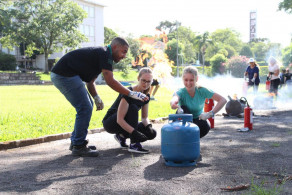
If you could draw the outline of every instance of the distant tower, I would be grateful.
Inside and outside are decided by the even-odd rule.
[[[256,35],[257,31],[257,12],[255,11],[250,11],[250,41],[251,41],[256,38],[257,38],[257,33]]]

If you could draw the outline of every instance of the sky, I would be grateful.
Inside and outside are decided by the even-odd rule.
[[[282,11],[277,11],[280,0],[143,0],[107,0],[103,2],[106,6],[104,9],[104,25],[112,29],[121,36],[125,36],[131,33],[135,37],[142,35],[155,35],[155,28],[162,21],[168,20],[169,22],[180,21],[182,26],[190,27],[192,31],[202,33],[206,31],[213,32],[218,29],[230,28],[240,33],[242,42],[249,42],[249,15],[250,11],[257,11],[257,38],[268,38],[272,42],[280,43],[285,47],[290,44],[292,33],[292,15]]]

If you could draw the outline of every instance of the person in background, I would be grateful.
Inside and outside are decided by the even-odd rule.
[[[280,68],[278,64],[276,59],[272,56],[270,56],[268,62],[269,62],[268,69],[269,70],[268,77],[269,78],[271,82],[269,91],[270,93],[274,93],[277,97],[278,93],[278,88],[280,84],[280,75],[279,77],[280,72]]]
[[[184,68],[182,77],[183,83],[185,87],[180,89],[175,93],[170,102],[171,109],[178,109],[180,105],[184,113],[193,114],[193,122],[199,127],[200,131],[200,138],[201,138],[208,134],[210,129],[210,125],[207,119],[215,116],[216,113],[220,111],[227,102],[225,98],[209,89],[201,86],[197,84],[199,76],[198,75],[198,70],[192,66],[188,66]],[[215,100],[217,103],[213,109],[209,112],[205,113],[203,110],[206,98]]]
[[[158,80],[159,79],[153,79],[153,82],[151,83],[150,94],[150,100],[155,100],[155,97],[154,97],[157,91],[160,86]]]
[[[131,91],[123,86],[113,78],[113,62],[118,62],[124,58],[125,58],[128,51],[129,45],[125,38],[117,37],[112,40],[110,45],[103,47],[91,47],[78,49],[65,54],[56,64],[51,71],[51,79],[53,83],[77,111],[74,128],[71,137],[71,144],[69,148],[74,156],[87,156],[94,157],[98,156],[98,151],[92,147],[87,147],[88,141],[86,138],[88,131],[89,121],[90,123],[93,107],[93,102],[90,96],[92,96],[96,105],[96,110],[102,110],[104,106],[103,102],[97,92],[95,86],[95,81],[98,75],[102,72],[106,83],[114,90],[131,98],[139,100],[146,101],[149,99],[146,95],[139,92]],[[86,83],[87,89],[85,87],[84,82]]]
[[[144,102],[132,99],[125,95],[119,94],[116,100],[108,111],[103,120],[103,124],[104,128],[108,133],[115,134],[114,138],[115,138],[122,148],[128,148],[128,152],[143,153],[149,153],[149,151],[143,148],[140,142],[143,142],[147,140],[153,140],[156,136],[156,131],[152,127],[152,126],[149,122],[148,117],[149,101],[144,101]],[[138,84],[133,87],[129,87],[128,89],[135,92],[139,92],[145,94],[149,97],[149,93],[150,85],[152,82],[152,72],[150,68],[145,67],[145,68],[140,69],[138,76]],[[140,108],[142,121],[140,123],[138,117]],[[128,138],[130,138],[130,146],[127,145],[126,140]]]
[[[257,93],[259,84],[260,83],[259,74],[259,70],[258,66],[255,61],[254,58],[250,58],[249,61],[249,65],[246,70],[244,74],[244,79],[248,78],[248,88],[253,87],[253,92],[256,93]]]
[[[282,70],[280,73],[280,88],[282,88],[285,84],[285,75],[286,71],[287,70],[283,69]]]
[[[292,86],[292,82],[291,78],[292,74],[289,72],[289,68],[287,68],[285,74],[284,73],[285,80],[285,82],[289,88],[290,87]]]

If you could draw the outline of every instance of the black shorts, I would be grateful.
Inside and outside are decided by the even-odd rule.
[[[153,79],[153,83],[152,81],[151,86],[155,86],[159,85],[159,83],[157,79]]]

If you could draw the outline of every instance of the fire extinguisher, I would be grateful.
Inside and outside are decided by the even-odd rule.
[[[269,90],[270,88],[270,84],[271,84],[270,80],[267,80],[266,83],[266,90]]]
[[[254,129],[253,128],[253,113],[252,109],[249,105],[246,99],[244,98],[246,100],[247,106],[244,110],[244,128],[248,128],[250,130]]]
[[[213,111],[214,103],[213,99],[205,99],[204,110],[204,112],[210,112],[212,109]],[[214,117],[212,117],[208,119],[210,123],[210,127],[213,128],[214,128]]]

